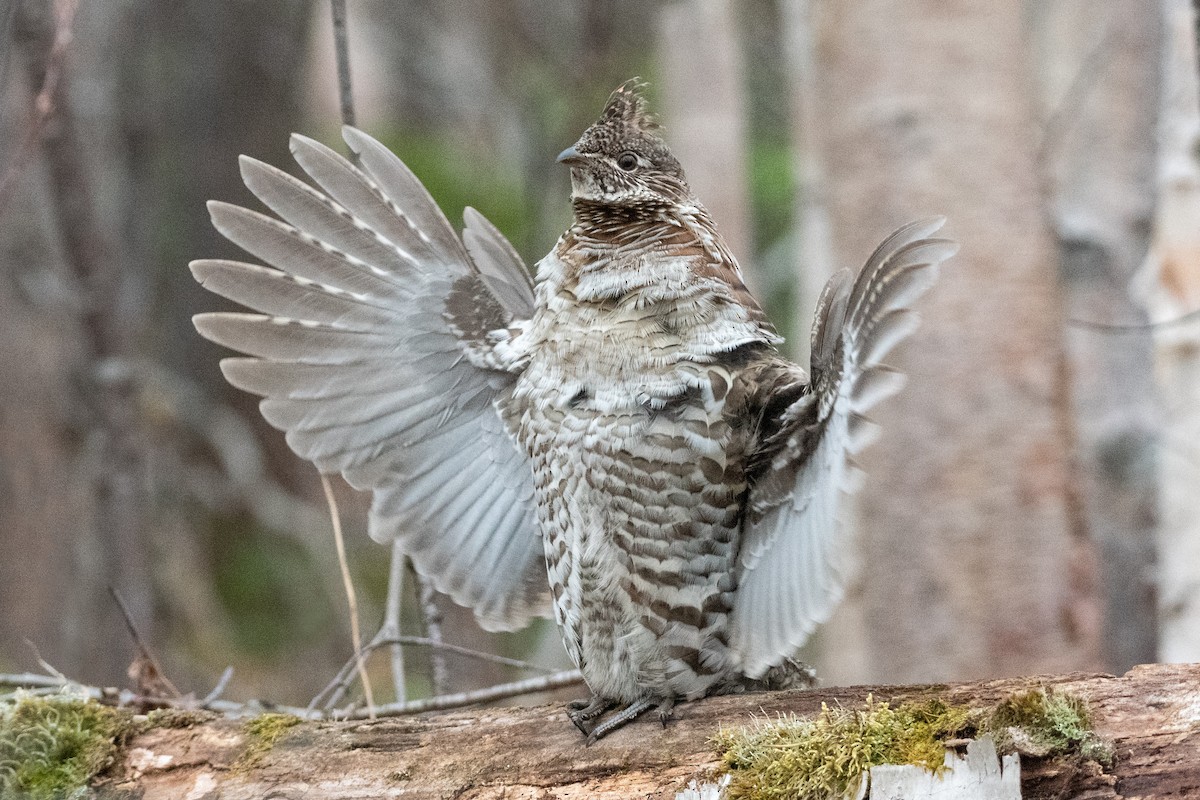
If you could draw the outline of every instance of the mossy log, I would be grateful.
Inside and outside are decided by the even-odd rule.
[[[1122,677],[1086,674],[1041,676],[935,686],[866,686],[721,697],[679,706],[676,720],[662,728],[654,718],[641,720],[588,747],[559,707],[503,707],[364,722],[290,724],[273,733],[266,747],[257,729],[243,720],[182,718],[182,727],[154,727],[133,736],[100,788],[101,796],[136,797],[142,800],[302,798],[497,798],[534,800],[672,798],[692,779],[713,776],[721,763],[711,738],[722,728],[751,724],[751,716],[817,715],[824,704],[859,707],[870,697],[894,705],[932,699],[987,708],[1034,687],[1054,688],[1086,699],[1094,733],[1111,745],[1112,761],[1107,766],[1083,757],[1022,757],[1022,792],[1024,798],[1200,798],[1200,665],[1154,665],[1138,666]]]

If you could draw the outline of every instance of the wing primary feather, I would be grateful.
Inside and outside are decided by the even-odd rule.
[[[271,268],[234,261],[200,260],[191,262],[189,266],[196,280],[208,290],[265,314],[349,327],[381,327],[395,324],[397,320],[394,310],[376,302],[372,298],[318,283]]]
[[[406,165],[398,157],[376,140],[356,128],[343,126],[343,137],[349,147],[358,154],[365,170],[400,214],[409,220],[422,239],[430,244],[445,262],[466,265],[470,263],[468,254],[443,213],[426,189]]]
[[[941,217],[908,224],[884,240],[854,279],[845,271],[833,275],[822,292],[813,322],[810,390],[765,424],[770,471],[754,480],[747,505],[753,511],[744,533],[738,564],[739,586],[731,618],[730,641],[748,676],[754,679],[795,652],[816,626],[827,619],[842,591],[838,534],[841,524],[838,512],[842,498],[856,489],[857,473],[852,457],[868,445],[876,429],[865,413],[899,389],[903,376],[878,362],[917,326],[918,316],[910,307],[936,280],[938,265],[953,254],[958,246],[948,240],[928,238],[945,222]],[[786,382],[781,379],[775,390],[783,393]]]
[[[510,314],[516,319],[528,319],[533,315],[535,303],[531,278],[520,256],[499,230],[477,210],[468,206],[463,211],[464,220],[463,241],[483,281]]]
[[[344,253],[293,227],[260,213],[218,201],[209,201],[208,206],[214,226],[228,239],[256,257],[284,272],[322,284],[333,286],[348,292],[400,302],[413,296],[412,281],[404,281],[393,273]]]
[[[276,168],[246,156],[241,156],[240,163],[243,181],[261,201],[293,227],[344,253],[397,274],[408,275],[421,268],[416,254],[404,250],[400,245],[375,230],[368,221],[359,218],[354,213],[302,181]]]
[[[388,198],[372,178],[334,150],[308,137],[293,133],[290,142],[291,151],[296,161],[324,192],[390,242],[400,251],[408,255],[421,270],[428,271],[433,265],[452,269],[457,265],[446,262],[444,257],[414,225],[407,213]]]
[[[255,159],[241,158],[243,181],[279,219],[225,203],[209,203],[213,223],[224,236],[270,266],[209,259],[192,263],[192,273],[203,286],[258,313],[205,313],[193,318],[197,330],[207,338],[246,355],[221,361],[229,383],[259,395],[264,418],[285,431],[289,446],[324,472],[341,472],[354,487],[374,491],[369,533],[379,541],[400,540],[424,575],[435,571],[441,588],[472,609],[485,627],[496,630],[516,628],[548,609],[535,577],[546,568],[533,517],[533,472],[524,452],[516,447],[498,413],[497,399],[510,395],[516,375],[475,365],[474,354],[493,346],[489,332],[533,311],[530,277],[516,252],[493,225],[472,209],[464,212],[471,253],[426,190],[401,161],[368,135],[347,127],[345,140],[361,157],[363,169],[316,141],[296,134],[290,141],[292,153],[316,187]]]

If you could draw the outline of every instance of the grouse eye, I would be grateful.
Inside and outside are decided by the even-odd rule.
[[[624,171],[632,171],[638,166],[638,160],[636,154],[627,151],[620,154],[617,159],[617,166]]]

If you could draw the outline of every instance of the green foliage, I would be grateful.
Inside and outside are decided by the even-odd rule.
[[[787,235],[793,226],[795,199],[795,186],[792,148],[786,140],[767,139],[754,139],[750,143],[748,176],[753,210],[754,239],[760,251]]]
[[[727,797],[763,800],[802,800],[838,796],[850,790],[870,766],[888,763],[912,763],[939,770],[944,762],[943,742],[968,725],[969,709],[935,701],[891,707],[889,703],[877,703],[869,696],[864,709],[831,708],[823,703],[821,713],[812,719],[794,717],[758,723],[754,729],[721,730],[714,742],[724,753],[724,765],[733,775]]]
[[[469,205],[477,209],[495,225],[520,249],[531,238],[534,216],[518,173],[511,165],[485,153],[475,152],[452,137],[420,133],[398,133],[382,139],[396,153],[420,179],[456,229],[461,229],[463,208]]]
[[[121,739],[130,728],[132,715],[89,700],[65,697],[39,698],[27,696],[10,703],[0,704],[0,797],[20,797],[32,800],[63,800],[85,796],[89,780],[113,763]]]
[[[319,585],[321,579],[309,556],[297,543],[271,533],[240,518],[218,518],[213,521],[217,531],[213,539],[217,547],[213,562],[217,594],[234,624],[232,631],[234,642],[241,651],[261,659],[296,650],[304,643],[324,635],[331,621],[331,612],[319,596],[314,603],[312,587]]]

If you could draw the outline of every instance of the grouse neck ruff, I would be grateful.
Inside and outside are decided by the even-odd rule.
[[[856,484],[853,458],[869,441],[868,410],[900,387],[900,376],[880,360],[916,326],[910,307],[934,282],[938,267],[957,247],[935,237],[941,218],[909,224],[888,237],[855,276],[845,270],[831,278],[817,304],[808,372],[779,355],[780,339],[745,286],[738,264],[662,138],[635,81],[613,92],[600,118],[557,158],[570,170],[575,223],[536,266],[536,283],[510,243],[483,216],[468,207],[461,238],[402,160],[366,134],[348,126],[343,132],[361,167],[305,136],[292,136],[292,153],[316,187],[251,158],[241,158],[243,180],[277,218],[220,202],[208,205],[217,230],[268,266],[221,260],[195,260],[191,271],[204,286],[257,312],[197,314],[200,334],[246,355],[220,363],[231,384],[262,396],[261,411],[297,454],[373,495],[368,531],[378,542],[396,542],[437,589],[473,611],[484,629],[511,630],[552,613],[592,695],[568,706],[569,719],[592,741],[652,708],[665,721],[675,703],[714,694],[809,685],[812,672],[793,656],[841,597],[839,505]]]

